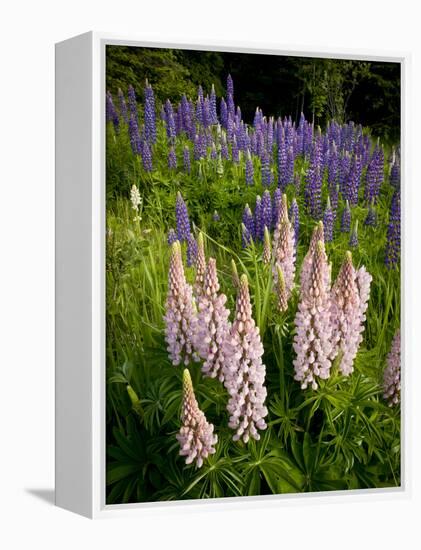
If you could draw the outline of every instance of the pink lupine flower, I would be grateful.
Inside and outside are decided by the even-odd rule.
[[[273,240],[273,252],[274,256],[275,256],[279,241],[280,237],[281,230],[281,226],[283,221],[289,221],[288,212],[287,195],[283,194],[280,201],[278,213],[275,223],[274,235]]]
[[[391,348],[387,357],[387,365],[384,372],[383,387],[383,396],[390,407],[396,405],[400,402],[401,382],[401,353],[400,330],[397,330],[394,336],[392,343]]]
[[[366,319],[365,313],[367,309],[368,305],[368,301],[370,296],[370,288],[372,277],[370,273],[366,270],[365,266],[363,266],[357,270],[356,275],[356,280],[359,292],[360,300],[360,315],[361,323],[364,323]]]
[[[186,457],[185,464],[191,464],[194,460],[196,463],[196,467],[199,468],[203,465],[203,461],[210,455],[215,453],[215,446],[218,440],[217,435],[213,433],[214,427],[211,423],[208,423],[204,414],[199,407],[195,396],[191,378],[189,371],[186,368],[183,373],[183,394],[182,413],[181,417],[182,425],[179,432],[176,437],[180,445],[180,455]]]
[[[293,227],[286,217],[281,222],[279,228],[279,236],[276,249],[274,249],[274,253],[275,263],[281,267],[284,276],[287,299],[289,299],[294,287],[295,265],[296,255],[295,257],[294,231]],[[274,265],[273,275],[276,284],[277,282],[277,269]]]
[[[367,306],[371,277],[363,266],[359,271],[363,281],[363,288],[361,293],[360,291],[358,275],[353,266],[351,252],[348,251],[345,258],[332,289],[332,319],[333,329],[332,340],[336,346],[335,355],[339,353],[339,370],[345,375],[352,373],[354,360],[361,342],[364,329],[365,313]]]
[[[317,225],[314,227],[310,242],[309,248],[306,255],[303,260],[301,268],[300,279],[301,289],[305,288],[309,285],[311,272],[312,263],[317,244],[320,240],[324,244],[324,231],[323,222],[319,221]]]
[[[317,379],[329,379],[333,347],[331,339],[332,335],[330,294],[329,279],[329,268],[323,242],[319,241],[316,246],[311,263],[311,268],[306,286],[301,286],[300,301],[295,319],[296,331],[294,338],[293,347],[296,353],[296,358],[293,362],[295,370],[295,380],[300,381],[302,390],[310,384],[314,390],[318,388]]]
[[[180,241],[175,241],[172,246],[168,280],[168,292],[166,304],[166,312],[164,318],[166,324],[165,333],[165,338],[168,345],[167,349],[172,362],[175,366],[181,363],[188,364],[191,359],[197,360],[197,356],[194,349],[194,338],[197,320],[194,305],[191,285],[186,282],[182,260]]]
[[[235,441],[242,439],[246,444],[252,436],[257,441],[260,437],[258,430],[263,430],[267,428],[264,418],[268,412],[264,404],[267,393],[264,383],[266,371],[265,366],[262,362],[263,348],[258,329],[253,319],[247,277],[243,274],[240,280],[240,284],[237,296],[235,319],[232,325],[229,338],[226,343],[226,350],[227,360],[224,368],[225,386],[230,396],[227,408],[230,414],[229,427],[237,431],[233,437]]]
[[[224,375],[223,368],[225,360],[225,343],[229,333],[231,325],[228,319],[229,315],[229,311],[225,306],[227,298],[223,293],[219,294],[219,284],[216,267],[216,259],[210,258],[206,268],[203,291],[198,300],[198,317],[196,337],[196,348],[201,358],[205,360],[202,369],[203,374],[211,378],[218,377],[222,383],[224,379]]]
[[[284,277],[281,266],[278,264],[276,265],[277,273],[277,285],[276,290],[277,288],[278,307],[279,311],[283,312],[287,311],[288,307],[288,301]]]
[[[271,240],[268,228],[269,227],[265,226],[264,231],[264,238],[263,249],[262,260],[264,264],[269,264],[271,260]]]
[[[197,239],[197,254],[195,262],[196,274],[193,290],[195,297],[197,298],[203,293],[204,287],[204,282],[206,266],[206,259],[205,255],[204,246],[203,234],[200,232]]]

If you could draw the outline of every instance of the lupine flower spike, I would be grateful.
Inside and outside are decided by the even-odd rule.
[[[353,248],[359,247],[358,246],[358,220],[356,220],[350,236],[349,242],[349,246]]]
[[[204,248],[204,243],[203,234],[200,232],[197,239],[197,252],[195,264],[196,269],[196,273],[195,282],[193,288],[194,296],[199,297],[203,293],[204,289],[204,285],[206,266],[206,260]]]
[[[204,375],[212,378],[218,377],[221,382],[225,381],[223,368],[225,361],[225,356],[226,348],[225,343],[229,335],[231,325],[228,319],[229,315],[229,311],[225,306],[227,298],[224,294],[218,292],[220,288],[216,268],[216,259],[210,258],[206,268],[203,291],[198,300],[198,319],[196,337],[196,348],[201,358],[205,361],[202,367],[202,371]]]
[[[390,351],[387,357],[387,365],[384,372],[383,387],[383,396],[390,407],[397,405],[400,401],[401,383],[401,354],[400,333],[399,329],[395,334]]]
[[[360,344],[362,340],[362,332],[364,331],[365,311],[367,304],[368,296],[366,292],[361,295],[358,284],[357,273],[353,266],[351,252],[347,251],[346,255],[335,282],[332,288],[332,319],[333,329],[332,340],[336,348],[335,354],[339,354],[339,371],[346,376],[353,372],[353,364]],[[363,299],[366,303],[361,303]]]
[[[166,304],[166,311],[164,319],[166,325],[165,332],[165,338],[168,345],[167,349],[173,365],[176,366],[181,363],[188,364],[191,359],[197,360],[194,348],[194,336],[196,332],[196,325],[197,321],[193,304],[192,287],[186,282],[182,260],[180,241],[175,241],[172,246],[168,280],[168,292]]]
[[[132,208],[135,212],[136,214],[133,220],[134,221],[141,221],[141,218],[139,214],[139,207],[140,207],[142,203],[142,199],[140,195],[138,187],[134,184],[133,183],[130,193],[130,198],[132,206]]]
[[[243,273],[241,277],[237,297],[235,317],[226,346],[227,361],[224,370],[225,386],[230,396],[227,408],[230,414],[229,425],[236,432],[232,439],[236,441],[242,439],[246,444],[252,438],[257,440],[261,438],[257,430],[263,430],[267,427],[264,419],[268,412],[264,404],[267,393],[264,385],[266,370],[262,362],[263,348],[258,329],[252,317],[250,298],[247,277]]]
[[[330,292],[330,272],[323,242],[318,240],[311,263],[309,276],[304,278],[301,285],[300,300],[297,313],[295,319],[296,333],[294,337],[293,347],[297,358],[293,361],[295,372],[294,379],[301,383],[301,388],[306,389],[310,384],[313,390],[318,389],[318,380],[330,378],[331,358],[333,348],[331,338],[332,334]]]
[[[217,435],[213,433],[214,427],[211,423],[208,423],[204,414],[199,407],[195,396],[191,378],[189,371],[186,368],[183,373],[183,397],[181,421],[182,425],[179,432],[176,437],[180,445],[180,455],[186,457],[185,461],[187,465],[195,462],[197,469],[201,467],[208,456],[215,453],[215,446],[218,440]]]
[[[268,228],[269,227],[265,226],[264,231],[264,236],[263,251],[262,260],[264,264],[269,264],[271,260],[271,240]]]
[[[276,265],[277,273],[277,288],[278,306],[279,312],[283,312],[287,311],[288,307],[288,298],[286,290],[285,282],[281,266],[278,264]]]

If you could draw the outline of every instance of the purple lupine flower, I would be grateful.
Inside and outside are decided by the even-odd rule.
[[[220,220],[220,216],[217,210],[215,210],[212,216],[212,220],[215,222],[221,221]]]
[[[252,242],[253,241],[252,236],[250,232],[244,223],[242,223],[241,226],[241,237],[242,247],[243,249],[248,247]]]
[[[349,200],[348,182],[349,180],[351,164],[351,158],[347,150],[340,160],[339,177],[339,181],[340,191],[343,197],[347,200]]]
[[[209,102],[210,108],[210,118],[211,124],[215,125],[218,124],[217,111],[216,100],[216,96],[214,84],[212,84],[212,85]]]
[[[401,385],[401,353],[400,330],[397,330],[393,338],[391,348],[387,357],[387,365],[384,372],[383,383],[383,397],[388,403],[390,407],[397,405],[400,401]]]
[[[299,227],[300,223],[299,216],[299,209],[297,201],[295,197],[294,197],[291,203],[289,211],[289,218],[291,221],[292,225],[294,229],[294,242],[296,248],[298,244],[299,232]]]
[[[358,203],[359,188],[360,188],[362,169],[362,164],[361,157],[354,156],[352,160],[351,166],[349,174],[348,185],[349,183],[348,195],[347,197],[352,205],[357,205]]]
[[[168,345],[167,349],[173,365],[176,366],[181,363],[188,364],[191,359],[198,360],[194,348],[194,336],[196,332],[196,327],[197,319],[194,311],[192,289],[190,285],[186,282],[182,260],[180,241],[175,241],[172,246],[168,280],[168,290],[164,320],[166,325],[165,332],[165,338]]]
[[[127,106],[125,98],[123,91],[119,88],[118,87],[118,92],[119,106],[120,114],[127,125],[129,120]]]
[[[137,120],[133,114],[131,114],[129,122],[129,135],[131,147],[134,154],[140,154],[142,147],[141,139],[140,138]]]
[[[276,263],[277,275],[277,283],[276,287],[278,302],[278,308],[280,312],[285,312],[288,308],[288,297],[286,289],[285,281],[282,269],[280,265]]]
[[[141,146],[141,152],[143,167],[146,172],[151,172],[153,169],[152,158],[152,154],[149,146],[147,142],[145,141],[144,140]]]
[[[262,185],[265,186],[270,186],[272,182],[272,176],[270,166],[270,159],[269,154],[265,152],[263,155],[261,162],[261,177]]]
[[[249,235],[254,239],[256,238],[255,225],[255,221],[252,213],[250,208],[248,204],[247,203],[244,209],[242,217],[242,221],[248,231]]]
[[[212,378],[218,378],[222,383],[224,380],[224,369],[226,345],[225,344],[228,337],[231,325],[228,319],[230,311],[224,306],[228,298],[224,294],[219,293],[220,287],[218,279],[215,259],[210,258],[206,267],[203,290],[198,299],[198,319],[196,337],[196,348],[200,356],[204,361],[202,367],[202,371],[205,376]]]
[[[348,251],[343,262],[331,292],[332,303],[331,316],[333,329],[332,338],[335,348],[335,355],[339,355],[339,369],[342,374],[346,376],[353,372],[353,364],[359,347],[362,341],[362,334],[364,330],[365,313],[369,296],[369,288],[371,281],[371,276],[365,271],[364,276],[368,284],[368,290],[365,286],[360,294],[359,282],[360,282],[352,262],[352,254]]]
[[[295,319],[296,333],[294,337],[293,346],[296,356],[293,362],[295,373],[294,379],[300,382],[302,389],[306,389],[310,383],[313,390],[318,389],[318,379],[326,379],[330,377],[331,359],[333,348],[331,337],[332,333],[330,291],[330,271],[327,258],[322,241],[318,241],[311,262],[309,276],[302,279],[300,294],[300,301]]]
[[[156,123],[155,106],[155,102],[154,93],[151,85],[146,81],[146,86],[144,92],[145,97],[144,108],[145,137],[150,146],[156,142]]]
[[[348,199],[342,213],[340,231],[346,233],[350,231],[351,223],[351,211],[349,206],[349,202]]]
[[[368,166],[366,175],[365,198],[366,202],[371,202],[373,199],[376,204],[381,185],[384,179],[384,153],[382,147],[377,143]]]
[[[196,264],[198,253],[198,247],[197,242],[192,233],[191,232],[189,236],[187,239],[187,248],[186,263],[188,267],[190,267]]]
[[[397,160],[396,156],[391,167],[390,176],[390,183],[393,187],[398,188],[400,185],[400,168],[398,158]]]
[[[316,140],[311,153],[310,164],[306,176],[305,201],[306,205],[309,210],[311,216],[316,220],[321,218],[321,199],[322,179],[321,152],[320,143]]]
[[[167,242],[169,246],[172,246],[173,243],[178,240],[177,237],[177,235],[174,229],[172,228],[170,228],[167,238]]]
[[[270,234],[267,226],[265,224],[264,229],[264,234],[263,247],[262,260],[265,265],[269,264],[271,260],[272,248],[271,240],[270,238]]]
[[[264,229],[263,216],[261,198],[258,194],[256,200],[254,214],[254,218],[255,236],[256,240],[263,241],[263,233]]]
[[[227,128],[228,118],[228,114],[227,105],[224,99],[225,98],[221,98],[220,107],[220,115],[221,125],[225,128]]]
[[[262,361],[263,347],[259,333],[259,329],[253,320],[247,276],[244,273],[241,277],[237,296],[235,316],[225,347],[226,362],[224,368],[224,384],[230,396],[227,407],[230,416],[229,427],[236,431],[233,437],[234,441],[243,440],[246,444],[250,438],[257,440],[261,439],[258,430],[265,430],[267,426],[264,420],[268,413],[267,409],[264,404],[267,394],[265,383],[266,368]]]
[[[262,211],[262,221],[263,225],[267,227],[270,231],[272,224],[272,204],[270,192],[267,190],[265,190],[262,197],[262,201],[261,205]]]
[[[128,102],[130,114],[137,120],[138,118],[137,107],[137,103],[135,91],[132,85],[129,85],[128,90]]]
[[[233,136],[232,145],[232,152],[231,150],[232,155],[232,159],[233,163],[238,164],[240,159],[239,156],[239,149],[237,143],[237,141],[235,135]]]
[[[253,162],[251,158],[250,152],[248,149],[247,151],[246,163],[245,168],[245,180],[247,185],[253,185],[254,181],[254,171]]]
[[[180,445],[180,450],[179,454],[186,457],[185,461],[187,465],[195,461],[197,469],[201,467],[208,456],[215,453],[215,446],[218,440],[217,435],[213,433],[214,428],[213,424],[209,423],[204,414],[200,409],[196,399],[190,374],[188,369],[184,369],[183,376],[183,393],[182,412],[181,419],[182,425],[179,432],[176,437]]]
[[[186,145],[183,150],[183,161],[184,171],[188,174],[190,174],[191,170],[190,153],[189,147]]]
[[[388,269],[396,268],[399,264],[401,240],[401,223],[400,200],[400,191],[398,187],[394,192],[392,199],[386,238],[386,247],[385,262]]]
[[[226,160],[230,159],[229,158],[229,154],[228,147],[226,139],[226,135],[225,132],[222,132],[221,137],[221,156]]]
[[[358,247],[359,242],[358,241],[358,220],[356,220],[353,228],[351,232],[349,241],[349,245],[351,248],[355,248]]]
[[[275,228],[277,223],[279,215],[279,211],[281,206],[282,198],[282,192],[280,188],[279,187],[274,191],[273,204],[272,212],[273,214],[273,219],[272,224]]]
[[[333,230],[334,218],[333,211],[331,205],[329,196],[327,197],[327,203],[323,218],[324,236],[324,242],[331,242],[333,239]]]
[[[168,157],[168,168],[171,170],[175,170],[177,167],[177,161],[175,149],[172,145],[169,150]]]
[[[375,227],[377,224],[377,216],[375,208],[373,203],[374,202],[370,203],[366,219],[365,218],[364,224],[367,226]]]
[[[190,227],[190,222],[188,213],[187,206],[180,192],[178,192],[177,195],[175,208],[176,220],[177,234],[179,242],[187,241],[190,235],[191,230]]]
[[[329,152],[328,161],[328,188],[330,192],[336,188],[338,184],[339,176],[339,160],[336,145],[333,140],[332,146]]]
[[[273,250],[275,263],[281,267],[283,273],[285,284],[287,299],[289,299],[294,288],[295,266],[296,255],[295,246],[295,236],[293,227],[287,218],[284,217],[280,224],[279,231],[279,237]],[[277,282],[277,277],[278,273],[276,267],[274,267],[273,274],[274,281]]]
[[[118,134],[119,128],[119,117],[114,105],[112,96],[110,92],[107,92],[106,97],[106,118],[107,122],[112,122],[115,130]]]
[[[282,137],[280,142],[278,145],[278,155],[277,159],[278,167],[278,185],[283,192],[288,182],[287,179],[287,151],[284,138]]]
[[[293,148],[291,145],[288,149],[287,153],[286,164],[286,168],[285,181],[286,185],[292,184],[294,181],[294,158],[295,160]]]
[[[175,139],[176,135],[176,130],[174,116],[173,108],[170,100],[167,99],[164,106],[167,138],[171,141]]]

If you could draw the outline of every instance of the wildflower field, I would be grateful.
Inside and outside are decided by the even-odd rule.
[[[136,75],[139,84],[106,91],[106,278],[107,504],[388,487],[400,486],[400,143],[384,142],[360,121],[328,119],[320,128],[310,116],[263,112],[257,104],[253,117],[245,121],[236,98],[236,84],[228,73],[221,94],[201,86],[170,101],[156,97],[160,82],[150,83],[147,70]]]

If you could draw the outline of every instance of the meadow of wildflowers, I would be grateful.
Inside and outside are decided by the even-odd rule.
[[[323,129],[305,118],[277,117],[256,107],[254,119],[246,123],[236,100],[235,81],[227,74],[225,95],[218,98],[213,85],[208,91],[199,86],[196,97],[180,96],[177,102],[157,102],[152,85],[144,78],[143,94],[137,98],[133,87],[106,92],[106,129],[107,213],[106,244],[107,484],[107,503],[120,503],[400,486],[400,143],[386,147],[367,128],[351,121],[341,124],[332,119]]]

